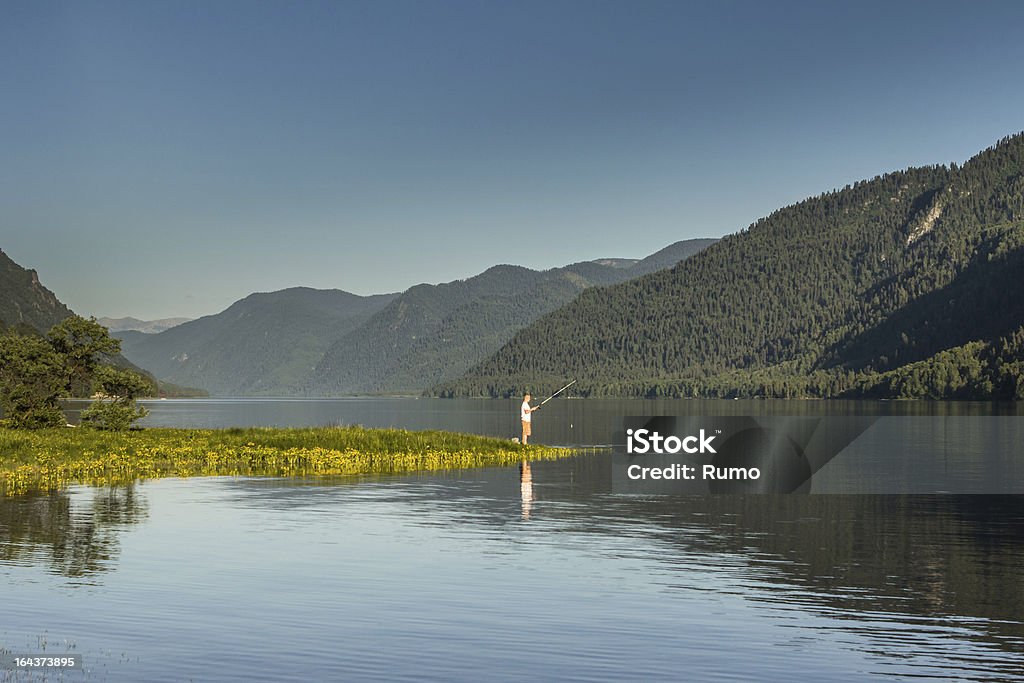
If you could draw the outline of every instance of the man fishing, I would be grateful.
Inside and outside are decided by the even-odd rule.
[[[524,445],[528,444],[528,439],[531,434],[531,416],[532,412],[538,410],[545,404],[560,394],[576,382],[574,379],[540,403],[537,407],[531,407],[529,404],[532,396],[528,393],[525,394],[521,409],[522,435],[522,442]]]
[[[522,442],[524,445],[528,444],[528,439],[531,434],[531,422],[532,412],[539,410],[540,406],[532,407],[529,404],[532,396],[526,392],[521,408],[522,436]]]

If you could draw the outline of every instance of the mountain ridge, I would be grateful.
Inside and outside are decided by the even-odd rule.
[[[215,395],[274,395],[296,390],[296,384],[315,364],[330,341],[359,325],[380,307],[387,304],[395,295],[385,294],[364,297],[337,289],[321,290],[305,287],[295,287],[277,291],[253,293],[233,303],[222,312],[187,322],[155,335],[122,335],[125,356],[153,371],[158,377],[179,384],[197,385]]]
[[[1024,321],[1019,305],[1004,295],[1009,283],[1024,279],[1020,257],[1024,231],[1024,136],[1018,133],[977,154],[962,166],[928,166],[885,174],[784,207],[674,267],[618,285],[585,291],[575,301],[518,332],[502,349],[455,381],[435,386],[430,393],[445,396],[502,396],[555,389],[565,377],[578,378],[581,395],[823,397],[869,395],[916,397],[1012,396],[1015,392],[1013,340]],[[905,330],[895,324],[908,304],[952,285],[955,291],[978,293],[934,325],[922,314]],[[898,369],[948,351],[937,361],[953,377],[942,387],[926,383],[919,366],[915,384]],[[957,349],[976,341],[989,351],[988,365],[969,364]],[[933,313],[947,304],[931,303]]]
[[[684,259],[715,242],[714,238],[678,241],[643,259],[604,259],[584,261],[542,271],[506,264],[494,266],[471,278],[433,285],[418,285],[406,291],[364,325],[332,344],[312,374],[306,392],[318,395],[420,391],[442,380],[454,378],[498,348],[518,329],[544,314],[565,304],[587,288],[616,283]]]
[[[513,332],[546,311],[559,307],[587,287],[607,284],[643,274],[667,261],[686,258],[715,240],[678,241],[644,259],[605,259],[606,263],[584,261],[542,272],[511,264],[497,264],[472,277],[443,283],[416,285],[401,293],[363,297],[338,290],[317,290],[301,287],[249,295],[217,314],[190,321],[151,336],[134,331],[117,331],[126,355],[168,382],[200,386],[215,395],[337,395],[357,393],[418,393],[436,382],[453,378],[500,347]]]
[[[137,331],[148,334],[156,334],[194,319],[183,317],[175,317],[152,320],[143,320],[129,316],[117,318],[107,317],[96,318],[98,322],[112,332]]]
[[[12,260],[1,248],[0,251],[0,321],[9,327],[24,325],[43,333],[73,313],[54,293],[41,284],[37,272],[33,269],[24,268]]]

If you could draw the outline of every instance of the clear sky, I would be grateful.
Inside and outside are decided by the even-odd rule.
[[[214,313],[249,293],[302,285],[368,294],[467,277],[500,262],[543,268],[606,256],[642,257],[678,239],[733,233],[776,208],[881,172],[930,163],[961,162],[1001,137],[1024,129],[1024,2],[744,2],[379,0],[351,2],[0,0],[0,246],[80,314],[151,318]]]

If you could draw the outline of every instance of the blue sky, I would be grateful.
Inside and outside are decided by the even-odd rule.
[[[53,2],[0,2],[0,245],[17,263],[37,269],[43,282],[80,314],[150,317],[212,314],[249,293],[302,285],[368,294],[466,277],[500,262],[544,268],[605,256],[641,257],[679,239],[733,233],[776,208],[866,177],[909,166],[963,160],[1005,135],[1024,130],[1024,2],[484,2],[378,0],[371,2]]]

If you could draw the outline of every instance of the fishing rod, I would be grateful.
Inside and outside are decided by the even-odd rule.
[[[539,404],[537,407],[538,409],[546,403],[562,392],[566,389],[573,385],[577,380],[574,379],[569,383],[561,388]]]

